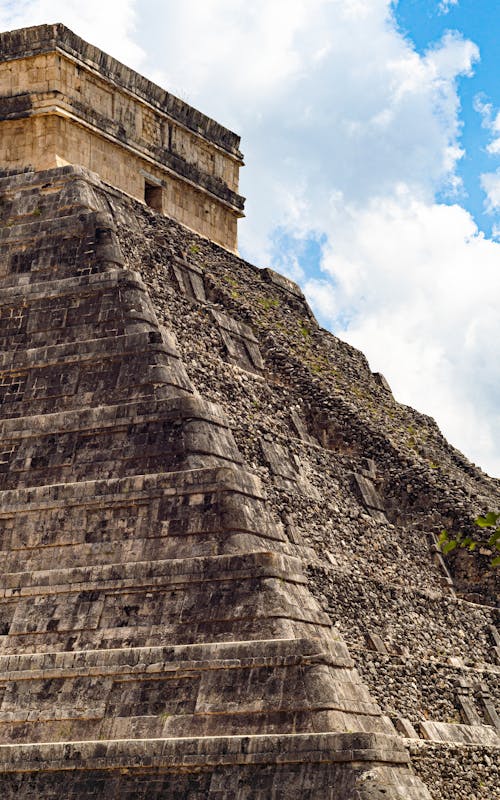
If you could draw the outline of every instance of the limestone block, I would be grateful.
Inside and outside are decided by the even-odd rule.
[[[290,481],[295,481],[297,478],[297,466],[292,459],[289,453],[279,444],[269,441],[265,439],[261,439],[260,443],[264,457],[274,475],[284,478]]]
[[[487,724],[491,724],[500,733],[500,717],[497,712],[487,684],[482,684],[480,688],[480,696],[483,713]]]
[[[404,738],[414,739],[418,739],[419,736],[413,725],[409,720],[404,718],[398,717],[395,722],[395,726],[397,730],[401,733]]]
[[[173,256],[171,264],[171,269],[173,277],[179,290],[188,297],[203,302],[206,300],[206,296],[203,276],[203,272],[195,266],[187,261]]]
[[[362,474],[354,473],[353,476],[356,488],[365,506],[371,514],[382,521],[385,521],[384,505],[378,491],[375,486],[373,480]]]
[[[245,369],[259,373],[263,370],[264,364],[257,341],[250,326],[244,324],[215,309],[211,309],[211,313],[214,320],[218,325],[222,339],[229,357],[230,361]]]
[[[306,424],[295,409],[290,410],[290,417],[293,428],[299,437],[301,439],[306,442],[310,444],[317,445],[318,443],[316,439],[309,434]]]
[[[481,745],[498,747],[500,744],[500,737],[497,731],[493,727],[480,725],[446,724],[448,723],[426,721],[419,724],[423,738],[433,741],[474,745]]]
[[[389,654],[387,648],[384,642],[381,637],[377,634],[373,632],[368,631],[366,635],[368,643],[370,648],[381,654],[385,655]]]

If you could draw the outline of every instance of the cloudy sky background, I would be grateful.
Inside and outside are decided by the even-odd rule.
[[[271,265],[301,283],[322,324],[366,353],[373,370],[384,373],[399,400],[434,416],[450,441],[491,474],[500,476],[500,313],[500,87],[498,83],[499,0],[225,0],[63,0],[0,0],[0,29],[59,21],[242,135],[246,164],[240,189],[247,198],[247,218],[240,225],[241,254],[260,266]]]

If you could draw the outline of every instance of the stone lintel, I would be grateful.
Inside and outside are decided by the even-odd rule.
[[[420,731],[423,738],[435,742],[464,744],[465,745],[492,746],[500,748],[500,736],[494,727],[485,725],[476,725],[456,724],[430,721],[426,721],[419,724]]]
[[[42,596],[48,594],[69,594],[95,590],[127,589],[134,581],[141,581],[141,586],[161,588],[167,586],[251,579],[277,578],[285,582],[305,584],[306,580],[302,573],[301,562],[296,557],[265,551],[233,555],[185,558],[81,567],[34,572],[3,574],[0,588],[0,598]],[[329,623],[328,617],[321,611],[314,616],[325,625]],[[301,616],[304,609],[299,609],[296,615]]]

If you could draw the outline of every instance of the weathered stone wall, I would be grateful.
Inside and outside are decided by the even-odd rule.
[[[412,762],[417,773],[424,781],[433,786],[436,796],[445,800],[468,800],[468,798],[494,798],[498,797],[499,775],[498,758],[489,748],[476,747],[471,745],[466,748],[452,745],[423,745],[411,743]]]
[[[434,544],[441,527],[467,526],[476,513],[499,506],[499,482],[486,476],[446,442],[432,419],[397,404],[381,378],[372,374],[363,355],[318,328],[298,288],[270,271],[262,271],[147,213],[134,215],[135,226],[125,225],[129,213],[118,201],[114,206],[124,253],[131,263],[139,263],[161,319],[175,330],[187,373],[205,395],[222,406],[234,424],[234,437],[246,460],[264,481],[271,505],[292,540],[300,544],[313,592],[329,615],[373,695],[411,745],[417,771],[424,776],[434,798],[490,799],[497,791],[497,771],[489,768],[498,760],[499,658],[497,601],[499,580],[489,568],[489,554],[460,554],[445,563]]]
[[[272,397],[258,331],[223,302],[211,300],[204,264],[192,265],[183,251],[171,255],[165,236],[198,249],[187,230],[148,211],[81,168],[67,167],[51,171],[12,173],[0,177],[1,264],[0,351],[0,550],[4,565],[0,587],[0,768],[5,795],[96,797],[96,792],[133,797],[177,796],[295,798],[429,800],[429,792],[411,770],[404,742],[363,683],[342,637],[309,588],[303,562],[319,565],[318,556],[283,507],[307,501],[310,514],[321,509],[323,488],[310,466],[301,474],[299,460],[287,451],[289,439],[322,453],[297,414],[292,419],[298,438],[269,435],[270,418],[252,437],[245,411],[225,401],[234,381],[245,391],[254,384]],[[186,311],[186,349],[207,330],[205,371],[184,360],[164,308]],[[158,242],[141,227],[160,224],[159,287],[148,247]],[[292,298],[291,306],[309,313],[292,285],[269,274]],[[339,472],[338,498],[351,497],[350,485]],[[236,260],[243,270],[260,282],[260,273]]]
[[[96,172],[106,181],[230,249],[236,249],[237,219],[243,214],[243,200],[238,194],[238,174],[242,162],[238,137],[81,40],[61,25],[26,29],[0,35],[0,167],[7,168],[30,166],[39,170],[70,164],[80,164]],[[145,192],[148,184],[154,192],[150,198]]]
[[[375,800],[396,796],[402,800],[417,800],[422,797],[420,780],[410,777],[404,787],[400,787],[398,766],[375,767],[364,764],[363,739],[358,736],[352,751],[352,738],[337,736],[326,737],[317,746],[314,736],[295,738],[293,748],[286,737],[270,736],[237,741],[228,737],[220,740],[200,740],[137,742],[133,751],[135,765],[145,762],[142,769],[130,767],[131,757],[130,749],[120,742],[80,743],[65,746],[43,745],[19,751],[20,770],[9,772],[2,771],[2,782],[5,795],[9,800],[20,795],[54,800],[62,795],[78,798],[88,798],[105,795],[113,799],[142,800],[169,798],[196,800],[208,798],[244,798],[248,800],[270,800],[301,797],[334,800],[338,798],[354,798],[358,800]],[[354,757],[357,763],[353,769],[346,769],[344,761]],[[119,768],[112,770],[104,768],[107,757]],[[330,753],[337,753],[338,758],[332,762]],[[47,770],[40,769],[40,764],[47,765]]]

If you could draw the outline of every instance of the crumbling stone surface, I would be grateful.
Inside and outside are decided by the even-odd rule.
[[[489,748],[469,746],[424,744],[412,742],[410,749],[416,773],[433,788],[435,796],[444,798],[444,800],[490,800],[497,797],[500,778],[498,760]]]
[[[446,442],[433,420],[397,403],[374,378],[363,355],[318,327],[303,299],[271,282],[263,272],[196,236],[186,235],[179,227],[158,219],[136,205],[135,228],[126,222],[126,210],[115,207],[124,249],[133,264],[141,261],[143,278],[149,287],[159,315],[175,329],[186,367],[205,395],[223,404],[229,414],[238,407],[238,429],[234,433],[248,460],[260,469],[257,438],[272,430],[271,436],[284,439],[291,450],[307,452],[306,459],[317,463],[313,480],[326,488],[327,480],[341,481],[361,471],[367,458],[374,462],[377,476],[376,490],[382,496],[390,533],[382,535],[387,550],[394,548],[389,560],[401,562],[412,543],[408,540],[418,538],[419,551],[427,537],[429,551],[435,542],[432,536],[445,526],[465,529],[476,514],[498,504],[499,482],[486,476]],[[252,327],[266,365],[266,380],[260,381],[248,372],[231,369],[224,349],[217,336],[208,304],[194,303],[178,293],[165,276],[164,262],[183,252],[198,269],[204,271],[208,303],[231,313],[234,319]],[[456,586],[463,596],[496,604],[499,586],[489,567],[488,553],[472,555],[462,552],[448,558]],[[378,529],[357,499],[345,505],[335,527],[346,530],[347,548],[361,535],[359,519],[372,528],[370,538]],[[305,430],[319,443],[315,451],[297,439],[292,413],[303,419]],[[425,562],[413,576],[406,563],[400,580],[421,584]],[[379,542],[374,542],[372,557],[379,558]],[[331,515],[324,515],[321,523],[331,523]],[[349,485],[348,495],[351,500],[354,489]],[[203,333],[193,338],[193,329]]]
[[[0,179],[3,289],[0,301],[0,395],[3,399],[0,427],[0,550],[5,565],[0,588],[0,768],[5,796],[90,798],[104,792],[111,797],[332,798],[339,800],[438,800],[451,796],[444,766],[448,753],[483,753],[493,764],[498,757],[498,650],[494,577],[487,571],[488,555],[470,555],[468,571],[436,557],[435,534],[444,525],[467,523],[476,511],[498,505],[498,483],[482,474],[445,442],[433,421],[397,404],[383,382],[373,377],[363,356],[318,327],[297,285],[269,270],[262,271],[114,190],[83,169],[63,168],[49,172],[9,174]],[[459,779],[469,797],[483,800],[482,788],[463,771]],[[440,765],[434,774],[428,766],[433,757]]]
[[[461,679],[468,678],[471,682],[470,695],[480,724],[489,725],[490,721],[485,709],[481,686],[486,685],[491,694],[495,699],[495,706],[499,706],[498,672],[491,668],[468,668],[463,665],[435,660],[424,660],[409,654],[403,655],[383,655],[363,649],[359,652],[351,647],[350,651],[355,659],[364,681],[370,688],[371,694],[393,719],[401,718],[410,720],[417,730],[420,723],[429,720],[455,724],[467,722],[460,704],[458,686]]]
[[[304,554],[311,588],[347,644],[365,682],[394,722],[406,717],[418,727],[425,720],[465,725],[455,682],[465,674],[471,681],[475,707],[488,737],[493,731],[477,688],[485,681],[499,709],[499,650],[491,632],[497,628],[498,578],[489,567],[489,553],[459,553],[443,561],[436,550],[435,537],[443,527],[464,529],[476,514],[499,505],[499,483],[473,466],[445,441],[433,420],[396,403],[384,382],[372,375],[363,355],[318,328],[299,290],[276,280],[196,237],[179,237],[177,229],[146,214],[134,216],[138,228],[118,226],[124,250],[143,265],[143,274],[161,318],[174,328],[188,373],[207,396],[221,404],[235,425],[234,436],[247,462],[266,482],[270,502],[285,525],[290,524],[312,551]],[[253,329],[264,363],[263,381],[248,369],[235,369],[218,341],[207,308],[212,304]],[[205,303],[195,302],[178,293],[164,277],[161,264],[180,250],[204,275]],[[385,658],[367,650],[367,634],[378,635],[389,655]],[[283,480],[292,463],[297,471],[295,484]],[[272,442],[279,456],[272,459],[261,442]],[[356,476],[361,476],[372,491],[364,496]],[[429,784],[438,798],[440,791],[429,776]],[[192,329],[204,331],[202,337],[189,335]],[[123,211],[115,206],[118,222]]]

